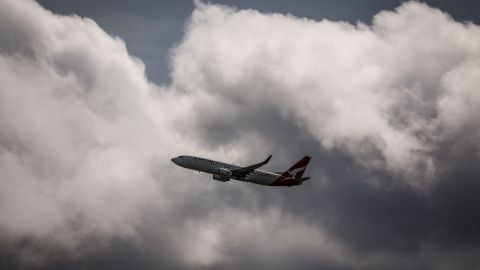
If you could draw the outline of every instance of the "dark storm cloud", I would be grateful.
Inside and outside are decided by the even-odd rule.
[[[105,33],[92,21],[73,16],[59,17],[28,1],[2,1],[0,21],[1,48],[0,149],[1,186],[0,231],[4,268],[23,267],[45,269],[111,269],[205,268],[232,269],[274,267],[280,269],[451,269],[479,267],[479,219],[475,217],[479,174],[479,96],[477,92],[480,39],[476,25],[458,23],[440,11],[419,3],[406,3],[394,11],[379,13],[370,25],[301,19],[295,17],[198,3],[184,36],[172,55],[172,84],[166,89],[147,82],[141,62],[129,56],[122,41]],[[314,178],[300,187],[277,189],[237,182],[218,183],[170,164],[170,156],[189,153],[247,165],[271,153],[275,156],[266,169],[274,171],[282,170],[306,153],[314,157],[307,173]],[[127,2],[120,2],[120,9],[129,14]],[[96,12],[109,9],[101,4]]]

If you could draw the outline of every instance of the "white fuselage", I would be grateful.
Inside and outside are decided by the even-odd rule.
[[[237,169],[242,168],[235,165],[225,163],[203,158],[192,156],[178,156],[180,157],[173,158],[172,161],[179,166],[193,170],[206,173],[213,174],[215,180],[223,181],[227,181],[231,179],[263,185],[272,185],[275,181],[281,177],[281,175],[274,173],[256,169],[243,178],[239,178],[234,176],[228,176],[228,172]]]

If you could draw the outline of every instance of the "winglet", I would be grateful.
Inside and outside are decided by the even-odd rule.
[[[270,154],[264,162],[262,162],[263,164],[267,164],[271,158],[273,156],[271,155]]]

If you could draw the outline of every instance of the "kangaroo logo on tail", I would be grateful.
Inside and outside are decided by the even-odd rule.
[[[302,178],[303,174],[304,173],[309,162],[311,158],[309,156],[305,156],[305,157],[292,166],[292,167],[283,173],[282,176],[292,177],[297,178]]]
[[[301,178],[303,174],[304,173],[307,166],[305,164],[305,166],[297,168],[290,170],[289,170],[285,173],[288,173],[290,177],[299,178]]]
[[[302,178],[308,164],[311,158],[309,156],[305,156],[305,157],[293,165],[293,166],[283,173],[281,175],[272,185],[284,185],[289,186],[301,184],[304,181],[310,179],[309,177]]]

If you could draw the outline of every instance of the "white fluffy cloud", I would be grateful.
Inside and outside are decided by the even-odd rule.
[[[140,61],[129,56],[124,44],[120,39],[109,36],[92,21],[74,16],[58,16],[50,13],[31,1],[1,1],[0,6],[0,33],[1,37],[0,74],[1,87],[0,96],[0,168],[2,172],[0,180],[0,226],[7,236],[16,239],[27,238],[44,239],[74,248],[86,237],[101,235],[108,236],[133,235],[142,215],[143,206],[154,198],[158,201],[162,200],[152,172],[151,166],[165,166],[166,162],[156,165],[154,160],[166,160],[171,154],[170,135],[157,128],[159,123],[168,128],[170,124],[166,122],[168,109],[163,107],[158,115],[152,115],[152,105],[154,91],[163,91],[147,81],[144,75],[144,66]]]
[[[173,232],[180,236],[169,238],[179,260],[188,265],[209,265],[234,261],[229,252],[256,256],[247,249],[253,242],[257,253],[280,258],[297,251],[312,259],[343,262],[348,257],[345,249],[321,228],[296,220],[276,207],[250,213],[244,209],[207,212],[184,222],[177,216],[181,206],[197,194],[216,193],[215,183],[185,180],[186,172],[171,165],[170,158],[176,154],[193,153],[240,161],[263,154],[281,146],[271,144],[269,137],[284,130],[276,126],[267,134],[241,130],[244,123],[260,117],[265,123],[275,120],[262,118],[264,110],[273,111],[277,118],[292,122],[316,140],[319,147],[344,151],[364,168],[392,173],[411,185],[420,185],[435,175],[435,158],[432,153],[439,144],[466,130],[478,139],[480,95],[476,88],[480,80],[480,29],[475,25],[455,22],[448,15],[417,2],[406,3],[393,12],[382,12],[375,17],[371,26],[327,21],[316,21],[277,14],[264,14],[251,10],[237,10],[223,6],[198,3],[186,30],[185,37],[172,54],[172,84],[165,89],[149,82],[145,77],[143,63],[129,55],[122,40],[108,35],[91,20],[74,16],[59,16],[46,11],[34,2],[6,0],[0,2],[0,232],[8,244],[24,239],[52,242],[56,246],[74,249],[90,237],[104,238],[134,236],[142,227],[146,208],[169,222],[157,229],[159,234]],[[216,140],[215,127],[224,124],[239,132],[232,140],[217,140],[215,148],[210,147],[212,138]],[[257,199],[247,188],[239,185],[236,189]]]
[[[479,45],[479,28],[475,25],[455,22],[448,15],[419,3],[411,2],[403,5],[393,12],[382,12],[376,15],[371,26],[327,21],[315,21],[276,14],[264,14],[251,10],[236,10],[225,7],[199,4],[191,19],[186,36],[173,57],[173,79],[176,87],[198,96],[207,95],[216,101],[196,106],[215,118],[213,111],[228,111],[221,121],[239,121],[236,112],[262,106],[273,106],[282,116],[294,121],[318,139],[319,144],[328,149],[337,148],[346,149],[360,164],[404,175],[414,186],[434,173],[434,161],[429,153],[435,149],[435,141],[444,139],[437,131],[443,127],[449,129],[465,121],[479,127],[475,118],[479,96],[472,88],[478,79]]]

